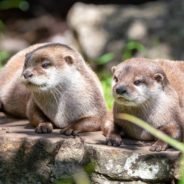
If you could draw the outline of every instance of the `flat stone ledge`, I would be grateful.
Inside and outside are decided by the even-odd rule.
[[[104,145],[105,139],[101,132],[85,133],[81,134],[80,137],[67,137],[60,134],[58,129],[55,129],[52,134],[36,134],[31,126],[30,128],[27,120],[18,120],[7,117],[3,114],[0,114],[0,184],[11,184],[16,183],[25,184],[32,183],[41,184],[54,183],[64,177],[69,175],[73,175],[78,169],[83,169],[87,171],[93,184],[144,184],[148,183],[163,184],[174,179],[178,174],[177,168],[175,169],[179,159],[179,152],[171,149],[165,152],[155,153],[149,151],[149,144],[144,146],[139,142],[132,141],[132,145],[123,145],[119,148],[112,147]]]

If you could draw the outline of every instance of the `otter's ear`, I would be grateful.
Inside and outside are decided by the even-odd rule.
[[[165,79],[164,78],[163,74],[159,73],[155,73],[157,74],[154,74],[154,78],[157,82],[161,82]]]
[[[113,75],[116,69],[116,66],[113,66],[111,69],[111,73],[112,71]]]
[[[74,60],[72,56],[65,56],[64,59],[66,62],[66,63],[70,65],[74,63]]]

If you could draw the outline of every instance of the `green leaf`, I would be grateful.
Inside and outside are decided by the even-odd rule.
[[[134,41],[128,41],[124,48],[123,49],[122,58],[124,59],[128,59],[134,56],[135,52],[141,51],[145,50],[144,46],[140,42]]]
[[[96,61],[97,64],[102,65],[103,65],[111,61],[115,58],[115,55],[113,53],[109,52],[110,53],[107,53],[99,57]]]
[[[122,56],[124,60],[125,59],[128,59],[132,57],[132,53],[129,51],[125,51],[127,52],[124,52]]]
[[[130,50],[135,50],[133,49],[140,51],[144,50],[144,46],[140,43],[135,41],[129,41],[127,45],[127,49]]]
[[[112,109],[114,99],[113,101],[113,99],[111,86],[112,82],[112,77],[111,75],[107,75],[105,76],[101,79],[101,80],[104,93],[104,95],[106,103],[108,109]]]
[[[184,184],[184,154],[182,154],[182,158],[180,162],[180,168],[181,166],[180,172],[181,176],[179,182],[179,184]]]

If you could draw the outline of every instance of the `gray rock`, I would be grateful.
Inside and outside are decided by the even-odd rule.
[[[28,47],[29,43],[24,40],[20,38],[16,38],[8,35],[5,36],[0,38],[0,50],[5,50],[6,52],[15,53],[27,47]]]
[[[66,30],[66,31],[61,34],[62,33],[56,34],[55,34],[50,37],[45,41],[49,42],[55,42],[68,45],[75,49],[80,50],[80,49],[77,42],[72,33],[70,30]]]
[[[106,15],[109,14],[114,11],[114,8],[110,6],[106,7],[107,6],[100,6],[99,10],[98,6],[92,5],[86,5],[82,3],[76,3],[69,13],[68,20],[68,22],[70,26],[78,35],[78,40],[85,54],[90,58],[96,58],[102,54],[100,53],[102,53],[109,36],[105,29],[104,29],[102,24],[106,19]]]
[[[177,151],[171,150],[159,153],[154,153],[149,151],[149,146],[141,146],[137,142],[132,140],[132,145],[123,145],[119,148],[107,146],[102,144],[105,140],[101,133],[102,132],[85,133],[80,135],[80,138],[68,137],[60,135],[59,130],[55,129],[52,134],[35,134],[34,129],[27,126],[28,122],[25,120],[16,120],[5,117],[3,114],[0,114],[0,129],[3,130],[9,129],[9,132],[4,131],[0,132],[0,183],[12,184],[17,183],[21,184],[44,183],[56,183],[59,181],[66,181],[67,177],[70,181],[74,180],[79,183],[85,180],[88,184],[90,177],[93,184],[144,184],[149,183],[162,184],[175,178],[178,172],[178,165],[179,152]]]
[[[92,182],[93,180],[92,184],[147,184],[147,183],[140,181],[113,181],[106,178],[102,175],[97,174],[93,174],[92,177]],[[156,182],[155,184],[157,184]]]
[[[184,1],[175,0],[177,1],[165,1],[149,2],[138,6],[126,5],[96,5],[80,3],[75,3],[68,15],[68,20],[70,28],[74,31],[84,54],[90,59],[94,60],[105,53],[112,52],[116,54],[116,61],[121,61],[122,55],[127,52],[126,48],[128,43],[133,40],[145,46],[144,50],[138,48],[135,53],[131,53],[130,57],[137,56],[141,57],[158,58],[183,59],[184,55],[183,51],[184,45],[183,39],[184,39],[183,25],[184,7]]]
[[[130,39],[139,40],[144,39],[145,36],[146,38],[147,33],[147,29],[145,24],[144,22],[139,20],[135,20],[130,26],[127,32],[127,34],[129,38]]]
[[[140,150],[134,147],[131,147],[136,151],[131,151],[129,146],[129,149],[122,149],[104,146],[94,145],[87,145],[88,154],[89,154],[92,161],[95,162],[95,172],[100,173],[105,176],[114,180],[122,181],[126,180],[130,180],[135,179],[133,180],[152,181],[166,181],[172,178],[173,172],[173,166],[171,161],[171,157],[176,159],[178,156],[178,152],[171,156],[169,153],[169,155],[161,153],[152,153],[146,150]]]
[[[84,145],[79,137],[74,139],[70,138],[65,140],[61,143],[60,148],[58,151],[57,155],[55,157],[55,162],[53,170],[53,175],[57,178],[64,175],[71,175],[79,169],[84,162],[85,154]]]

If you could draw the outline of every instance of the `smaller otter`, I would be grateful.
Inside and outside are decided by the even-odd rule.
[[[120,145],[122,141],[120,127],[122,129],[125,136],[138,140],[149,141],[154,140],[154,137],[146,131],[130,122],[117,118],[118,113],[126,113],[134,115],[144,120],[154,127],[162,131],[177,140],[181,140],[183,131],[183,126],[184,120],[181,113],[184,103],[184,98],[182,97],[184,93],[184,71],[183,73],[184,64],[166,60],[153,60],[142,58],[137,58],[133,59],[127,60],[112,68],[113,76],[113,82],[112,87],[113,95],[115,100],[113,108],[114,122],[104,124],[103,131],[104,134],[107,138],[108,143],[111,145]],[[160,140],[157,140],[150,148],[151,151],[162,151],[168,149],[168,144]]]
[[[102,92],[100,83],[97,77],[91,69],[87,65],[81,55],[76,51],[66,45],[55,43],[50,43],[46,44],[36,45],[22,51],[10,59],[0,74],[0,99],[3,109],[7,113],[21,117],[27,117],[32,125],[35,125],[37,133],[47,133],[51,132],[54,126],[62,129],[61,132],[66,135],[75,135],[81,132],[97,131],[100,130],[101,124],[105,119],[106,113],[105,103]]]

